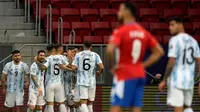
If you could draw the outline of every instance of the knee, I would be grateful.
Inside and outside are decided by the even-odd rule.
[[[87,104],[89,105],[93,105],[93,101],[89,101],[88,99]]]
[[[47,105],[54,105],[54,102],[47,102]]]
[[[37,111],[38,110],[42,110],[42,106],[36,106]]]
[[[80,102],[82,104],[87,104],[87,99],[81,99]]]
[[[33,111],[35,110],[35,106],[34,105],[30,105],[29,108],[32,112]]]

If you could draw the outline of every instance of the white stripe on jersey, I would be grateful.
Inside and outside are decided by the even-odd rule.
[[[76,53],[75,59],[72,64],[73,65],[77,67],[78,68],[77,73],[77,83],[78,85],[89,86],[96,86],[96,68],[97,64],[102,63],[102,60],[101,60],[99,55],[97,53],[87,50],[81,52],[77,54]]]
[[[200,57],[200,50],[198,44],[194,38],[189,35],[185,33],[181,33],[175,36],[170,39],[169,46],[168,57],[176,58],[176,64],[171,74],[170,80],[170,84],[175,87],[181,89],[193,89],[194,82],[195,58]]]

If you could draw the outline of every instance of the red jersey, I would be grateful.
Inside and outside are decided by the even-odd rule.
[[[114,44],[118,46],[119,54],[120,55],[116,54],[119,59],[118,60],[119,69],[117,69],[115,75],[117,75],[117,79],[120,80],[127,80],[137,78],[145,78],[145,70],[142,64],[145,53],[147,49],[150,49],[156,46],[158,43],[154,37],[151,34],[138,24],[137,23],[133,23],[135,24],[124,25],[115,30],[112,35],[110,39],[110,43]]]

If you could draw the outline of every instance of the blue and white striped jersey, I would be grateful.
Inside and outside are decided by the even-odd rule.
[[[195,60],[196,58],[200,58],[200,50],[197,42],[194,38],[189,35],[185,33],[181,33],[177,35],[172,37],[169,42],[169,46],[168,57],[176,58],[176,64],[173,69],[173,70],[169,79],[170,84],[175,87],[181,89],[193,89],[194,82],[195,66]]]
[[[73,65],[77,67],[78,68],[77,73],[77,83],[78,85],[89,86],[96,86],[96,70],[97,64],[102,63],[102,61],[100,57],[97,53],[87,50],[85,50],[81,52],[77,54],[76,53],[75,59],[72,64]]]
[[[26,74],[29,74],[29,68],[27,64],[23,62],[20,62],[18,65],[14,64],[14,61],[12,61],[8,63],[4,66],[3,73],[6,74],[7,74],[7,91],[10,92],[24,92],[24,79]]]

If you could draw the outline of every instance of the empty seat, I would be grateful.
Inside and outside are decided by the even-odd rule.
[[[59,17],[60,17],[60,15],[58,9],[54,8],[52,10],[52,20],[53,22],[57,22]],[[44,21],[44,24],[46,24],[47,20],[47,12],[46,8],[42,8],[41,11],[41,17]],[[36,14],[36,12],[34,12],[34,17]]]
[[[151,3],[153,8],[157,8],[156,9],[159,15],[164,15],[164,9],[168,9],[170,6],[170,0],[150,0],[150,4]]]
[[[193,31],[193,27],[192,23],[184,23],[185,32],[192,35]]]
[[[117,9],[119,9],[120,4],[124,2],[126,0],[110,0],[111,7]]]
[[[163,38],[164,44],[168,44],[171,37],[170,35],[167,35],[163,36]]]
[[[158,14],[156,9],[152,9],[147,8],[143,9],[140,9],[140,17],[142,21],[151,22],[158,22],[159,21]]]
[[[99,13],[97,9],[80,9],[81,17],[83,20],[84,21],[94,22],[99,20]]]
[[[104,44],[108,44],[108,43],[110,36],[103,36],[103,42]]]
[[[68,9],[61,9],[61,17],[63,17],[63,20],[69,22],[76,22],[80,21],[80,17],[78,9],[66,8]]]
[[[52,4],[54,8],[59,8],[57,9],[64,8],[69,8],[70,6],[70,0],[51,0],[51,4]]]
[[[92,42],[94,44],[102,44],[103,42],[102,36],[84,36],[83,39],[84,41],[88,40]]]
[[[41,0],[41,8],[47,8],[47,7],[50,2],[50,0]],[[33,9],[35,10],[36,8],[36,0],[31,0],[30,2]]]
[[[109,0],[90,0],[92,7],[95,8],[99,9],[104,8],[108,8],[109,4]]]
[[[75,39],[75,43],[78,44],[82,44],[83,42],[83,40],[81,36],[76,36]],[[71,37],[67,36],[64,36],[64,43],[67,44],[69,43],[69,38]]]
[[[81,36],[86,36],[90,35],[91,32],[90,25],[88,22],[72,22],[71,26],[72,24],[72,28],[76,33],[76,35]]]
[[[107,22],[91,22],[91,27],[94,35],[97,36],[103,36],[111,34],[110,33],[109,23]]]
[[[193,25],[193,30],[195,34],[196,35],[200,35],[200,22],[194,22]]]
[[[148,0],[129,0],[131,1],[135,4],[137,4],[135,5],[139,8],[148,8]]]
[[[113,30],[119,27],[120,25],[120,23],[118,22],[111,22],[111,29]]]
[[[71,5],[72,3],[73,8],[87,8],[91,5],[90,4],[89,0],[71,0]]]
[[[174,8],[179,8],[184,10],[185,12],[188,7],[189,7],[190,3],[190,0],[171,0],[171,2]]]
[[[148,30],[150,29],[149,24],[148,22],[138,22],[138,24],[139,24],[144,28]]]
[[[161,36],[156,35],[155,37],[156,39],[159,43],[163,43],[163,37]]]
[[[195,40],[197,40],[198,43],[200,43],[200,36],[199,35],[195,35],[193,36]]]
[[[168,24],[164,23],[150,23],[150,29],[153,34],[156,35],[160,36],[169,35]]]
[[[182,17],[183,15],[183,10],[181,9],[165,9],[164,12],[164,16],[167,21],[170,20],[168,19],[175,16],[179,16]]]
[[[200,9],[189,9],[188,11],[191,22],[200,22]]]
[[[192,7],[195,8],[200,8],[200,0],[191,0]]]
[[[101,18],[103,21],[112,22],[113,21],[117,21],[117,10],[115,9],[100,9],[100,14]]]

